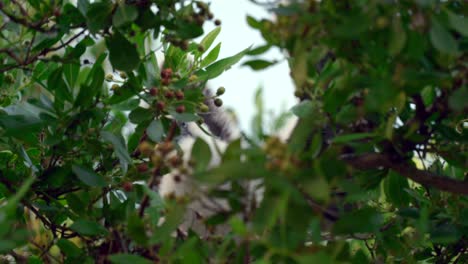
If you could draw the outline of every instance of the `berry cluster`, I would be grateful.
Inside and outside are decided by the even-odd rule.
[[[161,88],[153,87],[148,90],[148,94],[155,99],[154,105],[157,111],[161,112],[165,112],[167,109],[167,104],[171,105],[175,103],[176,105],[174,110],[178,113],[185,113],[186,109],[185,105],[181,104],[185,97],[184,91],[180,90],[175,90],[171,89],[166,85],[170,85],[173,79],[173,70],[170,68],[166,68],[161,71],[161,82],[163,85]]]
[[[269,137],[266,141],[264,147],[265,152],[269,158],[265,166],[267,170],[275,171],[280,170],[286,175],[293,175],[292,171],[296,168],[300,166],[298,159],[288,151],[286,144],[282,142],[279,138],[275,137]]]
[[[184,24],[194,24],[198,26],[202,27],[207,20],[213,20],[214,16],[210,10],[208,4],[201,1],[195,2],[196,7],[190,12],[183,12],[182,16],[178,18]],[[165,36],[167,41],[173,45],[183,50],[187,50],[190,44],[188,40],[174,34],[168,34]],[[221,26],[221,22],[219,19],[215,19],[213,23],[217,26]],[[201,52],[205,51],[204,50],[204,46],[199,45],[197,49]]]
[[[170,141],[166,141],[159,143],[153,145],[153,144],[145,140],[138,145],[138,152],[143,162],[137,165],[136,168],[138,174],[147,174],[150,170],[152,175],[156,175],[158,182],[155,184],[158,185],[162,174],[161,172],[169,170],[176,173],[172,175],[174,182],[178,184],[182,182],[185,176],[190,175],[192,170],[190,164],[183,163],[182,152],[176,150],[174,143]],[[122,188],[126,191],[131,191],[131,188],[127,188],[132,185],[127,182],[122,184]]]

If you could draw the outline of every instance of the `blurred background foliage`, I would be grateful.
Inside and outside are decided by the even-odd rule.
[[[370,0],[348,1],[254,1],[271,11],[271,19],[246,18],[250,26],[261,33],[267,44],[259,47],[240,47],[238,54],[218,59],[220,45],[215,41],[220,27],[204,33],[203,26],[207,22],[218,26],[222,23],[203,1],[147,0],[110,1],[13,0],[0,2],[0,253],[5,261],[24,263],[415,263],[468,263],[467,151],[468,75],[467,59],[468,39],[468,6],[466,1],[419,0],[415,1]],[[229,143],[217,167],[208,166],[213,156],[208,142],[197,138],[191,150],[182,150],[178,144],[182,123],[192,123],[207,131],[202,118],[222,105],[223,86],[210,95],[203,92],[208,82],[246,57],[245,65],[255,70],[261,70],[278,62],[259,56],[271,48],[280,49],[289,63],[299,103],[289,111],[265,109],[260,87],[255,96],[256,113],[250,131]],[[175,170],[182,172],[202,188],[183,196],[160,196],[156,191],[162,175]],[[205,231],[182,227],[192,200],[198,199],[199,191],[211,201],[224,201],[228,206],[213,209],[210,215],[195,212]],[[281,138],[278,133],[293,115],[298,119],[289,137]],[[183,151],[191,153],[189,161],[183,161]]]

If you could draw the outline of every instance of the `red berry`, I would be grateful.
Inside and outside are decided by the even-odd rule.
[[[147,164],[146,163],[142,163],[137,166],[137,170],[141,173],[148,171],[148,169],[149,169]]]
[[[165,97],[168,99],[172,99],[174,96],[174,92],[172,91],[166,91],[165,93]]]
[[[164,79],[170,79],[172,75],[172,69],[170,68],[166,68],[162,70],[161,73],[161,77]]]
[[[165,107],[165,103],[161,101],[158,101],[156,105],[157,109],[162,111],[162,109],[163,111]]]
[[[122,185],[123,190],[126,192],[131,192],[133,188],[133,184],[130,182],[124,182]]]
[[[163,78],[162,80],[162,84],[165,85],[169,85],[171,81],[171,79],[169,78]]]
[[[185,112],[185,106],[183,105],[179,105],[178,107],[177,105],[176,111],[177,113],[181,113]]]
[[[152,96],[156,96],[159,92],[157,88],[155,87],[154,87],[149,90],[151,91],[149,91]]]
[[[181,91],[179,90],[175,92],[175,95],[178,100],[180,100],[184,99],[184,93]]]

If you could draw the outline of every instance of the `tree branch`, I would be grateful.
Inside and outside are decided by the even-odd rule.
[[[53,27],[49,29],[46,29],[42,28],[45,23],[41,21],[37,23],[32,23],[24,18],[20,17],[18,17],[12,14],[5,10],[4,6],[0,2],[0,11],[6,15],[10,20],[25,27],[32,29],[39,32],[45,33],[49,33],[57,30]]]
[[[446,177],[437,175],[431,172],[420,170],[409,164],[405,163],[400,163],[393,161],[386,155],[377,153],[370,153],[357,156],[358,155],[344,155],[340,158],[357,169],[369,169],[386,168],[391,169],[397,172],[402,176],[410,179],[424,186],[436,188],[436,189],[456,194],[468,195],[468,181],[461,181]]]

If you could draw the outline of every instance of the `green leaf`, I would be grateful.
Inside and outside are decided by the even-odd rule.
[[[178,38],[179,37],[183,39],[192,39],[201,36],[204,32],[202,27],[196,23],[195,22],[191,23],[181,22],[179,20],[177,31]]]
[[[84,219],[80,219],[76,221],[70,226],[70,229],[77,232],[82,235],[87,236],[91,236],[104,235],[108,233],[108,232],[104,227],[97,223],[93,221],[83,220]]]
[[[65,255],[68,257],[72,257],[72,258],[80,256],[82,252],[80,248],[78,247],[72,242],[66,239],[62,239],[64,238],[58,240],[57,245],[64,254]]]
[[[74,90],[73,89],[76,83],[79,73],[80,69],[80,65],[76,63],[68,63],[70,64],[65,64],[63,67],[63,73],[65,77],[65,81],[67,82],[67,85],[70,90]]]
[[[48,89],[52,90],[53,92],[54,90],[55,98],[61,101],[66,100],[71,102],[73,99],[72,100],[72,95],[65,82],[63,75],[63,68],[58,68],[52,72],[49,77],[47,81]]]
[[[137,243],[141,245],[146,245],[148,241],[146,234],[145,226],[143,221],[142,218],[137,215],[138,214],[132,213],[134,214],[130,214],[127,218],[127,232],[130,238]]]
[[[115,27],[120,27],[126,24],[133,22],[138,16],[138,11],[136,7],[132,5],[128,5],[124,3],[121,3],[117,9],[114,15],[112,20]]]
[[[132,123],[137,124],[150,120],[153,116],[152,110],[140,107],[136,108],[129,114],[129,119]]]
[[[434,243],[443,244],[447,245],[448,244],[457,242],[461,237],[462,236],[462,232],[461,232],[453,225],[449,223],[445,223],[447,224],[442,224],[441,226],[437,226],[433,228],[431,228],[430,235],[430,240]]]
[[[209,49],[216,38],[219,34],[221,30],[221,27],[216,27],[204,37],[200,43],[201,47],[202,45],[205,51]]]
[[[205,69],[205,71],[199,71],[196,75],[202,80],[207,80],[212,79],[218,76],[238,62],[250,49],[250,47],[246,49],[233,56],[222,59],[212,64]]]
[[[183,221],[183,217],[186,212],[185,208],[182,205],[172,204],[168,211],[165,215],[165,220],[163,224],[156,229],[151,238],[150,243],[154,244],[162,242],[167,241],[176,229],[176,228],[180,226],[181,222]]]
[[[123,174],[127,174],[128,165],[132,163],[132,159],[128,153],[127,147],[124,140],[121,136],[118,136],[106,131],[102,131],[104,132],[101,132],[101,136],[104,141],[109,142],[112,144],[117,157],[119,158],[120,164],[122,168]]]
[[[103,177],[97,174],[93,171],[83,166],[74,164],[73,166],[72,164],[72,170],[75,175],[84,183],[89,186],[96,187],[105,187],[107,184]]]
[[[304,179],[302,184],[305,191],[313,198],[319,201],[327,201],[329,198],[330,192],[330,188],[328,183],[325,178],[318,175],[314,177],[310,177],[310,175],[307,175],[309,179]]]
[[[234,233],[241,236],[245,236],[248,232],[248,230],[243,220],[238,217],[240,216],[233,216],[229,221],[229,223]]]
[[[106,44],[109,50],[109,59],[113,67],[118,70],[127,71],[131,71],[137,67],[140,62],[139,56],[136,47],[130,42],[121,34],[116,30],[115,33],[110,37],[106,37]]]
[[[262,27],[262,26],[261,22],[257,21],[256,19],[251,16],[247,16],[246,18],[248,25],[252,27],[253,28],[257,29],[261,29]]]
[[[432,19],[432,22],[430,32],[430,39],[432,43],[433,46],[438,50],[443,53],[454,55],[458,54],[459,50],[458,49],[458,45],[452,34],[435,19]]]
[[[466,37],[468,37],[468,18],[466,17],[460,16],[452,12],[447,10],[447,12],[450,24],[452,28],[462,35]]]
[[[378,230],[383,221],[382,215],[372,208],[364,208],[351,212],[340,217],[333,227],[333,232],[337,234],[350,234],[361,233],[374,232]]]
[[[89,29],[92,34],[98,33],[98,31],[110,25],[113,6],[112,1],[103,1],[101,2],[96,2],[91,4],[87,6],[86,15],[87,24]]]
[[[231,160],[221,164],[221,165],[212,169],[208,171],[199,171],[195,173],[196,179],[207,183],[211,183],[216,184],[224,182],[227,180],[250,179],[256,179],[261,178],[270,174],[263,166],[258,163],[254,162],[242,162],[238,160]]]
[[[216,60],[218,58],[221,46],[221,43],[218,43],[208,54],[204,59],[203,57],[202,63],[201,61],[200,67],[204,67],[210,64]]]
[[[164,134],[164,128],[162,123],[161,120],[157,119],[159,120],[153,120],[148,127],[146,131],[147,134],[150,139],[155,142],[159,142],[161,141]]]
[[[449,98],[449,107],[455,111],[463,111],[463,110],[468,108],[468,86],[462,86],[451,94]]]
[[[384,189],[385,195],[388,201],[399,207],[403,207],[408,205],[410,201],[410,195],[404,190],[409,188],[409,184],[407,178],[406,178],[391,170],[390,170],[384,182]]]
[[[272,46],[273,45],[267,44],[266,45],[260,46],[252,49],[248,52],[246,54],[251,56],[260,55],[264,53],[269,50]]]
[[[112,109],[118,111],[130,111],[135,109],[139,106],[140,100],[139,98],[132,98],[134,99],[129,99],[117,104],[113,105],[112,104]]]
[[[250,67],[254,70],[262,70],[273,65],[277,63],[276,61],[268,61],[260,59],[254,59],[256,60],[251,60],[244,63],[243,65],[249,66]]]
[[[233,141],[227,146],[227,147],[223,154],[222,159],[223,162],[232,161],[230,160],[238,161],[240,160],[242,151],[241,144],[241,138],[238,139]]]
[[[20,202],[30,189],[34,182],[35,182],[36,178],[33,173],[28,178],[24,180],[19,189],[17,189],[13,196],[9,197],[10,198],[5,201],[4,200],[4,204],[0,209],[0,219],[4,221],[5,214],[10,215],[14,214],[19,202]]]
[[[399,54],[402,49],[403,49],[406,43],[406,33],[401,24],[401,23],[400,19],[395,18],[393,22],[390,40],[389,44],[388,51],[391,55],[395,55]]]
[[[116,254],[109,257],[108,258],[112,263],[117,264],[130,264],[128,263],[137,264],[150,264],[154,262],[151,262],[151,261],[137,255],[125,254]]]
[[[297,257],[296,259],[298,264],[308,264],[312,263],[329,264],[336,263],[332,260],[334,259],[328,254],[325,252],[321,251],[313,254],[303,254]]]
[[[195,160],[195,165],[196,171],[203,171],[207,168],[211,161],[211,150],[209,146],[203,139],[199,138],[197,138],[194,143],[192,147],[191,155],[191,159]]]
[[[314,114],[314,113],[317,109],[316,106],[314,106],[313,102],[309,100],[303,100],[292,108],[291,110],[293,114],[301,118],[306,118]]]
[[[87,68],[83,68],[80,72],[78,79],[78,81],[80,84],[80,89],[77,96],[75,100],[74,106],[78,108],[87,109],[92,102],[94,97],[99,94],[102,90],[104,79],[105,72],[102,68],[102,64],[108,54],[102,53],[98,58],[93,65],[91,69]]]
[[[346,143],[351,141],[355,141],[363,139],[371,138],[375,136],[374,134],[370,133],[355,133],[351,134],[348,134],[336,136],[333,140],[332,139],[333,143]]]
[[[174,111],[169,111],[169,112],[177,121],[184,122],[192,122],[200,120],[200,117],[197,115],[193,113],[178,113]]]

